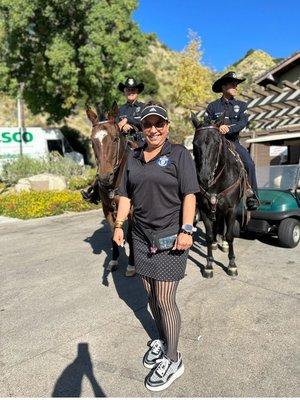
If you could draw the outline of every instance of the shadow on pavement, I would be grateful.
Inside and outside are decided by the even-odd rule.
[[[107,397],[103,391],[97,381],[94,375],[93,369],[93,365],[91,359],[88,347],[88,343],[78,343],[78,352],[77,356],[73,362],[65,368],[61,375],[58,379],[53,390],[52,397],[80,397],[82,388],[82,381],[84,376],[88,379],[92,387],[95,397]]]
[[[277,237],[267,236],[257,236],[256,239],[262,243],[267,244],[267,245],[280,248],[284,248],[285,247],[281,246]]]
[[[112,252],[110,236],[110,231],[107,224],[103,221],[104,225],[95,231],[91,237],[84,240],[91,245],[94,254],[101,254],[102,252],[106,254],[106,258],[101,268],[103,267],[102,278],[102,284],[105,286],[109,286],[109,275],[111,275],[117,292],[120,299],[123,300],[132,311],[152,340],[158,336],[154,320],[147,308],[147,296],[139,276],[130,277],[126,277],[125,273],[128,261],[124,248],[120,248],[119,266],[118,266],[117,270],[111,272],[106,269],[111,258]],[[124,323],[126,320],[126,314],[124,317]]]

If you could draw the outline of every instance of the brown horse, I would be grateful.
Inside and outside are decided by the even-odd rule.
[[[104,215],[110,227],[112,235],[113,233],[119,199],[117,191],[121,180],[128,153],[129,149],[129,143],[124,135],[120,131],[115,119],[118,113],[118,108],[116,103],[114,103],[112,110],[109,114],[107,121],[99,122],[97,114],[89,108],[85,110],[87,115],[92,124],[92,135],[91,133],[92,146],[95,156],[97,167],[97,179],[100,197]],[[129,246],[130,253],[126,272],[126,276],[135,276],[135,271],[133,253],[131,225],[131,220],[129,217],[128,222],[127,239]],[[107,270],[114,270],[118,267],[119,249],[116,243],[112,239],[112,259],[109,263]]]

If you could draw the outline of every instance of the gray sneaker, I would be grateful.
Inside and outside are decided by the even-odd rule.
[[[161,391],[167,388],[179,377],[184,373],[184,367],[180,353],[178,353],[178,360],[175,362],[169,359],[168,357],[164,356],[162,360],[152,372],[147,376],[145,385],[148,390],[152,391]]]
[[[165,352],[165,346],[163,341],[159,339],[155,339],[157,340],[150,341],[146,344],[151,348],[145,353],[143,360],[143,365],[147,368],[152,369],[155,365],[156,367],[157,363],[161,361]]]

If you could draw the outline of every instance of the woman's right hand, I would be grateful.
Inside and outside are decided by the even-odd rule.
[[[124,232],[122,228],[115,228],[113,237],[113,241],[119,246],[123,247],[124,245]]]

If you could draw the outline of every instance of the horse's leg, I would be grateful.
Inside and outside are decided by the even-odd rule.
[[[112,271],[116,270],[118,265],[119,252],[119,248],[117,244],[112,240],[112,238],[111,236],[112,248],[112,258],[109,262],[107,269],[107,270]],[[111,233],[111,234],[113,237],[114,227],[113,214],[114,213],[110,212],[105,213],[104,211],[105,216],[108,223],[110,227]]]
[[[128,277],[134,276],[136,273],[135,267],[134,264],[133,245],[132,230],[132,224],[130,218],[128,221],[127,240],[129,247],[129,251],[128,264],[125,275]]]
[[[208,278],[212,278],[213,276],[213,259],[212,252],[213,232],[213,222],[207,217],[205,213],[201,211],[202,220],[203,220],[205,227],[206,233],[207,253],[207,264],[204,268],[203,275],[203,277]]]
[[[233,228],[236,218],[236,214],[234,209],[229,209],[226,215],[226,222],[227,226],[226,239],[229,245],[229,254],[228,252],[229,263],[227,271],[228,275],[233,276],[237,276],[238,274],[237,267],[235,261],[235,257],[233,244],[234,238],[233,232]]]
[[[212,246],[212,250],[217,250],[218,248],[217,238],[218,230],[218,221],[215,221],[213,224],[213,237]]]
[[[225,221],[226,220],[223,216],[222,218],[222,224],[221,229],[222,231],[220,233],[221,237],[222,237],[221,250],[226,253],[229,251],[229,246],[227,240],[226,242],[226,237],[227,227]]]

